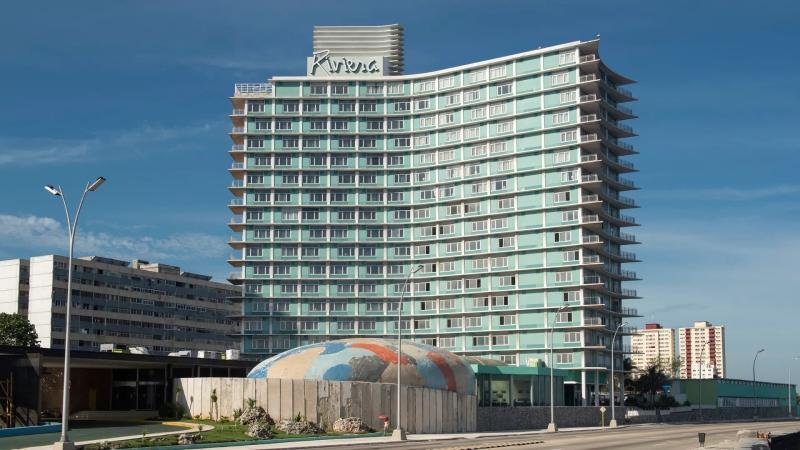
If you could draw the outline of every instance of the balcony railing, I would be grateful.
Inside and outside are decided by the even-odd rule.
[[[230,200],[229,205],[234,206],[243,206],[244,204],[244,200],[241,198],[234,198]]]
[[[583,302],[584,305],[598,305],[603,304],[602,299],[598,296],[586,296],[588,297],[584,297]]]
[[[582,115],[580,118],[580,123],[587,122],[596,121],[600,119],[600,116],[597,114],[590,114],[586,115]]]
[[[586,74],[588,75],[583,75],[579,77],[579,82],[583,83],[585,82],[589,82],[593,81],[598,80],[598,78],[596,74]]]
[[[582,182],[586,183],[591,182],[595,182],[599,181],[599,178],[597,174],[585,174],[587,175],[582,175],[581,180],[582,178]]]
[[[582,155],[581,158],[581,162],[589,162],[598,161],[600,160],[597,154],[590,154],[588,155]]]
[[[631,180],[626,178],[624,178],[619,177],[615,179],[616,182],[625,186],[631,187],[635,187],[635,183]]]
[[[583,263],[586,264],[594,264],[601,263],[601,261],[600,256],[596,255],[589,255],[583,257]]]
[[[245,132],[245,128],[243,127],[233,127],[231,132],[234,133],[243,133]]]
[[[242,144],[235,144],[231,146],[231,151],[235,152],[244,151],[244,145]]]
[[[634,234],[628,233],[620,232],[616,235],[620,238],[624,240],[631,241],[636,241],[636,238]]]
[[[228,279],[242,279],[244,278],[241,273],[242,272],[232,272],[228,274]]]
[[[232,216],[229,221],[229,223],[234,224],[244,224],[245,222],[245,220],[240,216]]]
[[[589,318],[584,318],[583,325],[588,326],[601,326],[603,325],[602,318],[598,317],[587,317]]]
[[[621,256],[623,258],[631,260],[636,260],[636,254],[633,252],[621,251],[620,253],[619,251],[619,256]]]
[[[609,140],[612,144],[624,149],[628,150],[633,151],[634,149],[633,145],[629,144],[630,143],[620,141],[616,139],[609,139]]]
[[[583,63],[597,60],[598,59],[596,55],[594,54],[590,54],[586,55],[580,56],[579,61],[581,63]]]
[[[638,316],[638,309],[634,308],[627,307],[623,307],[622,309],[622,313],[623,315],[632,316]]]
[[[612,103],[610,102],[606,102],[607,105],[616,110],[628,115],[633,115],[633,111],[629,108],[621,105]]]
[[[244,163],[242,162],[233,162],[231,165],[231,169],[243,169],[244,167]]]
[[[596,194],[591,194],[589,195],[583,195],[581,199],[583,203],[587,203],[600,201],[599,200],[599,196]]]
[[[272,84],[268,83],[236,83],[235,86],[235,95],[267,94],[272,93]]]
[[[609,87],[613,90],[621,94],[629,97],[633,97],[633,95],[631,91],[627,89],[614,85],[608,84]]]
[[[584,235],[582,241],[584,243],[597,243],[601,242],[600,236],[598,235]]]
[[[621,326],[620,332],[626,334],[633,334],[637,332],[638,332],[638,328],[634,327],[627,326],[623,326],[622,328]]]
[[[579,102],[583,103],[584,102],[589,102],[598,100],[599,98],[597,94],[586,94],[588,95],[583,95],[579,97]]]
[[[620,290],[620,293],[625,296],[635,297],[639,296],[637,294],[637,290],[633,289],[624,288]]]
[[[239,188],[244,187],[244,181],[242,180],[232,180],[230,186],[231,187],[235,188]]]
[[[598,276],[584,276],[583,280],[585,285],[586,284],[598,284],[602,282],[601,278]]]
[[[620,273],[623,277],[634,279],[638,278],[637,277],[637,273],[635,271],[625,270],[621,270]]]
[[[241,116],[245,115],[244,109],[233,109],[231,115],[236,116]]]
[[[593,134],[587,134],[581,135],[581,137],[580,142],[584,142],[595,141],[599,139],[598,135],[595,133],[591,133]]]
[[[599,215],[595,214],[585,214],[587,215],[582,215],[582,222],[585,223],[598,222],[601,220],[600,219]]]

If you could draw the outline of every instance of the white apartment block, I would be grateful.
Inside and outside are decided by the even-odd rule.
[[[679,340],[679,349],[681,356],[680,378],[725,378],[726,374],[725,363],[725,339],[724,326],[714,326],[709,322],[695,322],[693,327],[679,328],[678,332]]]
[[[672,328],[663,328],[660,324],[654,323],[647,323],[644,329],[640,330],[631,337],[632,351],[631,358],[635,369],[643,370],[652,365],[657,363],[661,364],[662,368],[672,375],[672,368],[673,364],[676,359],[675,340],[675,330]]]

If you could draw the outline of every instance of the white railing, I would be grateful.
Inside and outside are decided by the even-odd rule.
[[[580,56],[579,61],[581,63],[583,63],[597,60],[598,59],[596,55],[594,54],[590,54],[586,55]]]
[[[244,167],[244,163],[242,162],[233,162],[231,165],[231,169],[243,169]]]
[[[235,95],[241,95],[264,94],[271,94],[273,90],[272,84],[268,83],[236,83],[235,86]]]
[[[585,235],[587,236],[583,236],[583,243],[597,243],[601,242],[600,237],[599,235]]]
[[[599,200],[599,196],[596,194],[592,194],[590,195],[583,195],[581,199],[583,203],[587,203],[600,201]]]
[[[581,135],[580,143],[581,142],[595,141],[598,140],[598,136],[595,132],[591,134],[587,134]]]
[[[587,115],[582,115],[580,118],[580,122],[588,122],[595,121],[599,120],[599,116],[596,114],[589,114]]]
[[[242,144],[235,144],[231,146],[231,151],[237,152],[240,151],[244,151],[244,145]]]
[[[579,81],[579,82],[583,83],[584,82],[588,82],[597,80],[599,78],[595,75],[597,74],[587,74],[589,75],[584,75],[580,76]]]
[[[583,263],[586,264],[591,264],[600,263],[601,261],[599,256],[597,255],[589,255],[583,257]]]
[[[245,129],[244,127],[233,127],[232,129],[232,133],[244,133]]]
[[[584,102],[589,102],[598,100],[599,98],[597,94],[586,94],[588,95],[583,95],[579,97],[579,102],[583,103]]]
[[[582,182],[586,183],[587,182],[594,182],[599,181],[599,178],[597,174],[588,174],[582,176]]]
[[[602,318],[598,317],[587,317],[589,318],[584,318],[583,325],[588,326],[599,326],[603,325],[602,320]]]
[[[598,284],[602,282],[600,277],[598,276],[584,276],[583,280],[585,285],[586,284]]]
[[[595,154],[591,154],[587,155],[582,155],[581,158],[581,162],[588,162],[599,161],[599,157]]]
[[[244,111],[244,109],[233,109],[231,115],[236,116],[241,116],[245,114]]]
[[[593,214],[589,214],[591,215],[583,215],[582,218],[582,223],[584,223],[599,222],[600,220],[599,215]]]

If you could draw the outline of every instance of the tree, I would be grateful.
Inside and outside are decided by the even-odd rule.
[[[38,336],[34,327],[26,317],[16,313],[12,314],[0,313],[0,345],[28,347],[39,347]]]
[[[659,390],[663,389],[663,385],[669,384],[671,380],[660,362],[655,362],[644,369],[639,371],[639,376],[634,382],[637,391],[641,394],[648,394],[649,400],[651,404],[655,402],[656,395]]]

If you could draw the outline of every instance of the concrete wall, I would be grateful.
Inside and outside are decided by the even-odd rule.
[[[192,416],[209,416],[212,412],[211,391],[216,388],[218,415],[232,418],[234,409],[245,408],[247,399],[253,399],[276,420],[289,419],[299,413],[322,426],[330,426],[338,418],[354,416],[362,418],[373,428],[382,430],[383,424],[378,418],[379,414],[389,416],[395,426],[397,390],[395,385],[376,383],[324,381],[295,379],[200,378],[199,378],[181,378],[175,380],[174,398],[188,410]],[[473,395],[466,395],[440,390],[402,386],[402,426],[408,433],[447,433],[476,431],[477,398]]]
[[[546,429],[550,421],[550,407],[479,407],[477,413],[477,431],[529,430],[534,429]],[[599,407],[561,406],[556,406],[554,416],[558,428],[600,426],[602,414]],[[619,424],[625,416],[625,407],[617,407],[615,413]],[[611,418],[611,412],[610,407],[606,407],[605,418],[605,425],[608,425]]]
[[[709,421],[720,421],[750,419],[757,416],[761,418],[784,418],[788,416],[788,411],[786,407],[764,407],[760,408],[742,407],[734,407],[716,408],[704,407],[701,412],[699,407],[677,407],[658,411],[648,410],[629,409],[626,419],[626,423],[651,423],[666,422],[671,423]]]

